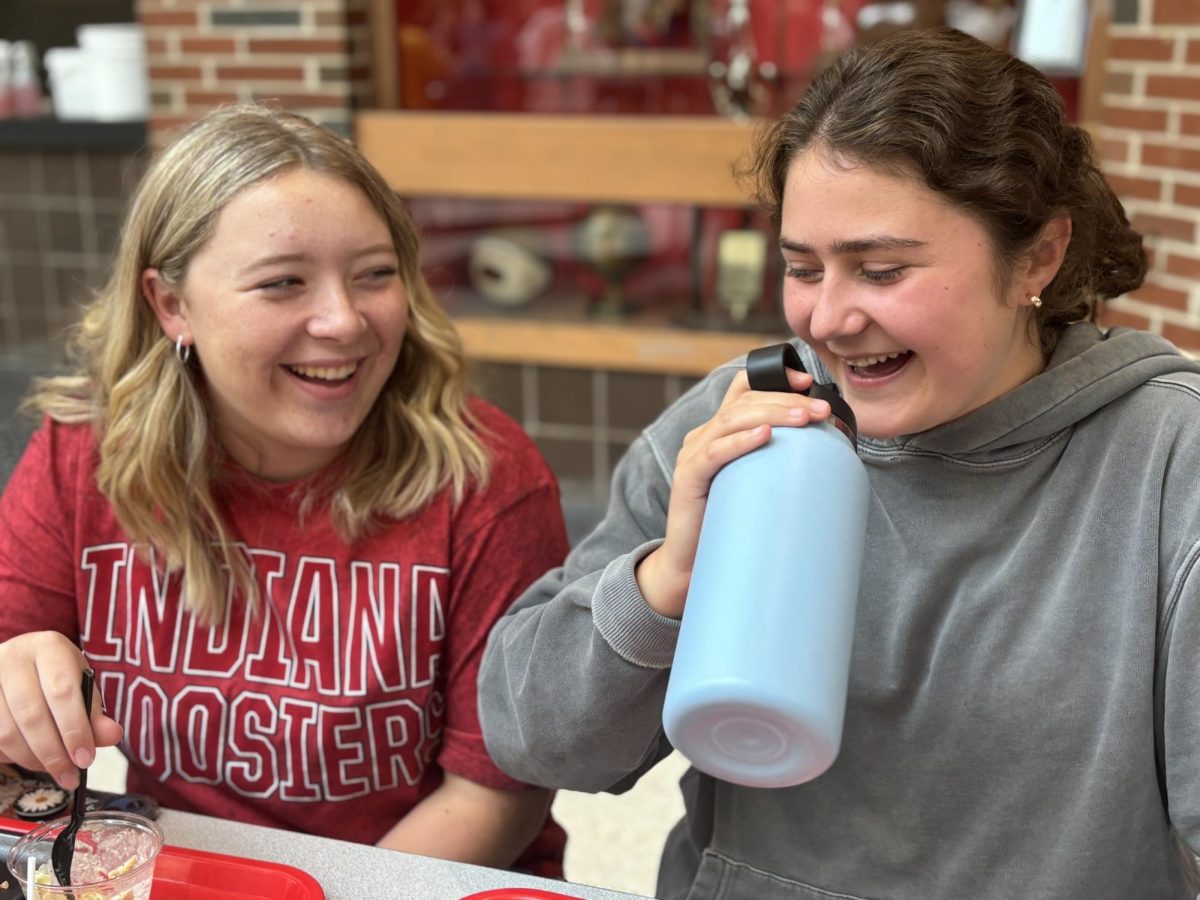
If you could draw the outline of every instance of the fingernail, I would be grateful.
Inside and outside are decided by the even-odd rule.
[[[73,755],[73,759],[77,766],[81,768],[86,768],[90,766],[94,760],[95,756],[93,752],[84,748],[79,748]]]
[[[828,413],[830,410],[830,406],[828,402],[822,400],[812,401],[812,408],[815,413]]]
[[[65,790],[71,791],[78,787],[79,782],[78,769],[70,769],[59,775],[56,779],[61,787]]]

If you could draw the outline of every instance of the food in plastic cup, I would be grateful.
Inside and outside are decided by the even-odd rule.
[[[105,811],[87,812],[76,836],[75,851],[71,869],[72,886],[60,886],[53,872],[50,856],[54,839],[69,822],[69,817],[62,817],[46,822],[24,835],[10,848],[7,860],[8,866],[28,900],[54,900],[71,897],[75,900],[149,900],[156,858],[163,844],[163,831],[153,820],[135,814]],[[27,883],[29,859],[32,855],[35,868],[35,882],[32,886]]]

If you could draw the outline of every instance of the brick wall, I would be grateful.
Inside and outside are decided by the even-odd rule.
[[[1132,223],[1146,236],[1151,258],[1151,271],[1142,289],[1112,303],[1105,319],[1112,324],[1127,324],[1161,333],[1186,351],[1200,352],[1200,92],[1200,0],[1122,0],[1116,3],[1108,33],[1109,50],[1101,103],[1101,125],[1097,137],[1107,176],[1128,210]]]
[[[151,106],[150,132],[154,136],[193,119],[212,107],[223,103],[259,100],[275,102],[349,135],[353,108],[370,105],[369,35],[367,29],[367,0],[137,0],[135,9],[147,37]]]

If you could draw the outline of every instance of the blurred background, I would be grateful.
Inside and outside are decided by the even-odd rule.
[[[779,311],[780,268],[770,228],[732,172],[759,122],[790,107],[816,70],[848,48],[899,29],[950,24],[1017,53],[1048,73],[1071,116],[1091,132],[1108,178],[1150,247],[1152,267],[1144,287],[1109,304],[1103,322],[1149,328],[1194,354],[1200,350],[1200,4],[1194,0],[469,0],[1,0],[0,22],[0,481],[5,477],[32,427],[14,412],[31,375],[60,366],[63,331],[105,275],[125,201],[155,146],[175,129],[217,104],[261,99],[297,110],[354,139],[409,203],[424,233],[424,270],[463,334],[478,391],[513,415],[536,440],[560,479],[571,535],[577,541],[600,518],[613,465],[641,428],[713,366],[786,333]],[[673,756],[623,798],[561,794],[555,809],[573,837],[566,869],[574,880],[650,895],[663,835],[681,811],[674,783],[683,765]],[[108,758],[99,777],[120,784],[121,764]]]

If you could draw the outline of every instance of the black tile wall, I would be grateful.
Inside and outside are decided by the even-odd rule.
[[[30,183],[30,153],[21,151],[0,152],[0,193],[8,194],[28,191]]]
[[[612,471],[629,445],[645,427],[697,380],[688,377],[496,363],[474,366],[473,385],[480,394],[513,416],[536,441],[559,480],[566,505],[596,510],[606,503]]]
[[[540,368],[537,372],[537,416],[540,421],[565,425],[578,425],[589,426],[596,422],[593,398],[594,386],[590,371],[556,368]]]
[[[613,372],[608,375],[608,424],[614,428],[621,429],[640,430],[654,420],[664,410],[666,394],[662,376],[649,374],[620,372]]]
[[[523,367],[512,365],[500,365],[481,363],[472,366],[470,382],[473,390],[505,412],[519,422],[524,421],[523,380]]]
[[[31,341],[54,345],[61,341],[63,330],[77,319],[79,305],[93,293],[108,270],[125,204],[144,166],[141,155],[133,151],[82,149],[0,150],[0,353],[26,347]]]

